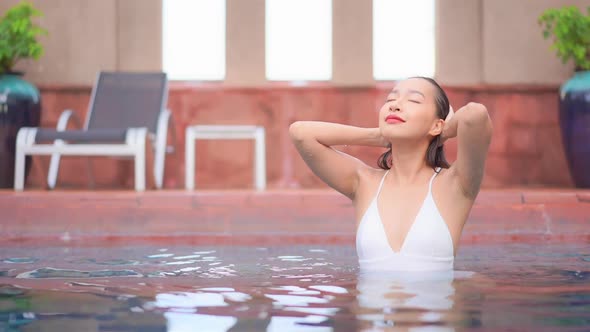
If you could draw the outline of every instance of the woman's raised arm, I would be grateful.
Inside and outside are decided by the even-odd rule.
[[[470,103],[457,111],[451,119],[445,124],[442,135],[444,140],[457,136],[458,142],[457,159],[450,169],[454,174],[464,194],[467,198],[474,199],[479,191],[483,175],[487,152],[491,141],[492,131],[492,124],[487,110],[484,105],[476,103]]]
[[[298,121],[291,125],[289,131],[295,146],[303,159],[312,171],[316,175],[328,185],[351,199],[354,199],[359,180],[359,170],[369,166],[356,158],[333,148],[333,146],[344,145],[359,145],[385,147],[387,143],[381,136],[379,128],[363,128],[333,123],[310,121]]]

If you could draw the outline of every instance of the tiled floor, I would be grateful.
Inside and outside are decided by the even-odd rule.
[[[60,239],[85,242],[97,239],[116,241],[132,241],[140,239],[195,242],[239,242],[243,244],[255,244],[258,240],[296,243],[307,242],[354,243],[355,224],[352,207],[348,199],[334,192],[325,190],[293,190],[260,192],[246,191],[150,191],[142,194],[129,191],[28,191],[18,193],[4,189],[0,194],[0,234],[3,241],[54,241]],[[485,190],[481,192],[465,227],[461,241],[465,243],[537,242],[558,242],[569,241],[590,243],[590,190],[512,190]]]

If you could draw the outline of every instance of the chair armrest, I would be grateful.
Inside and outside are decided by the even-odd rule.
[[[57,131],[65,131],[67,128],[69,120],[72,119],[77,129],[82,129],[82,127],[81,123],[79,119],[73,111],[73,110],[68,109],[64,111],[63,111],[58,120],[58,122],[56,128]]]

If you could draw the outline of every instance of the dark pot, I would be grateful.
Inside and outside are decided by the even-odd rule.
[[[40,93],[36,87],[22,79],[22,74],[16,73],[9,73],[7,74],[0,74],[0,188],[13,188],[14,184],[14,165],[15,159],[16,137],[18,130],[22,127],[38,127],[40,122],[41,102]],[[31,164],[31,157],[27,157],[26,168],[26,175],[28,175]]]
[[[590,188],[590,71],[579,71],[560,88],[560,124],[565,152],[572,178],[576,187],[583,188]]]

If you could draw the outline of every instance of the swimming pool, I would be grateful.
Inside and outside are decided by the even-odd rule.
[[[457,257],[454,274],[368,274],[359,272],[355,250],[352,245],[275,245],[271,246],[162,244],[138,243],[75,246],[57,242],[54,246],[21,245],[0,247],[0,331],[327,331],[376,331],[385,330],[434,331],[492,330],[577,331],[590,329],[590,247],[586,244],[521,244],[463,245]]]

